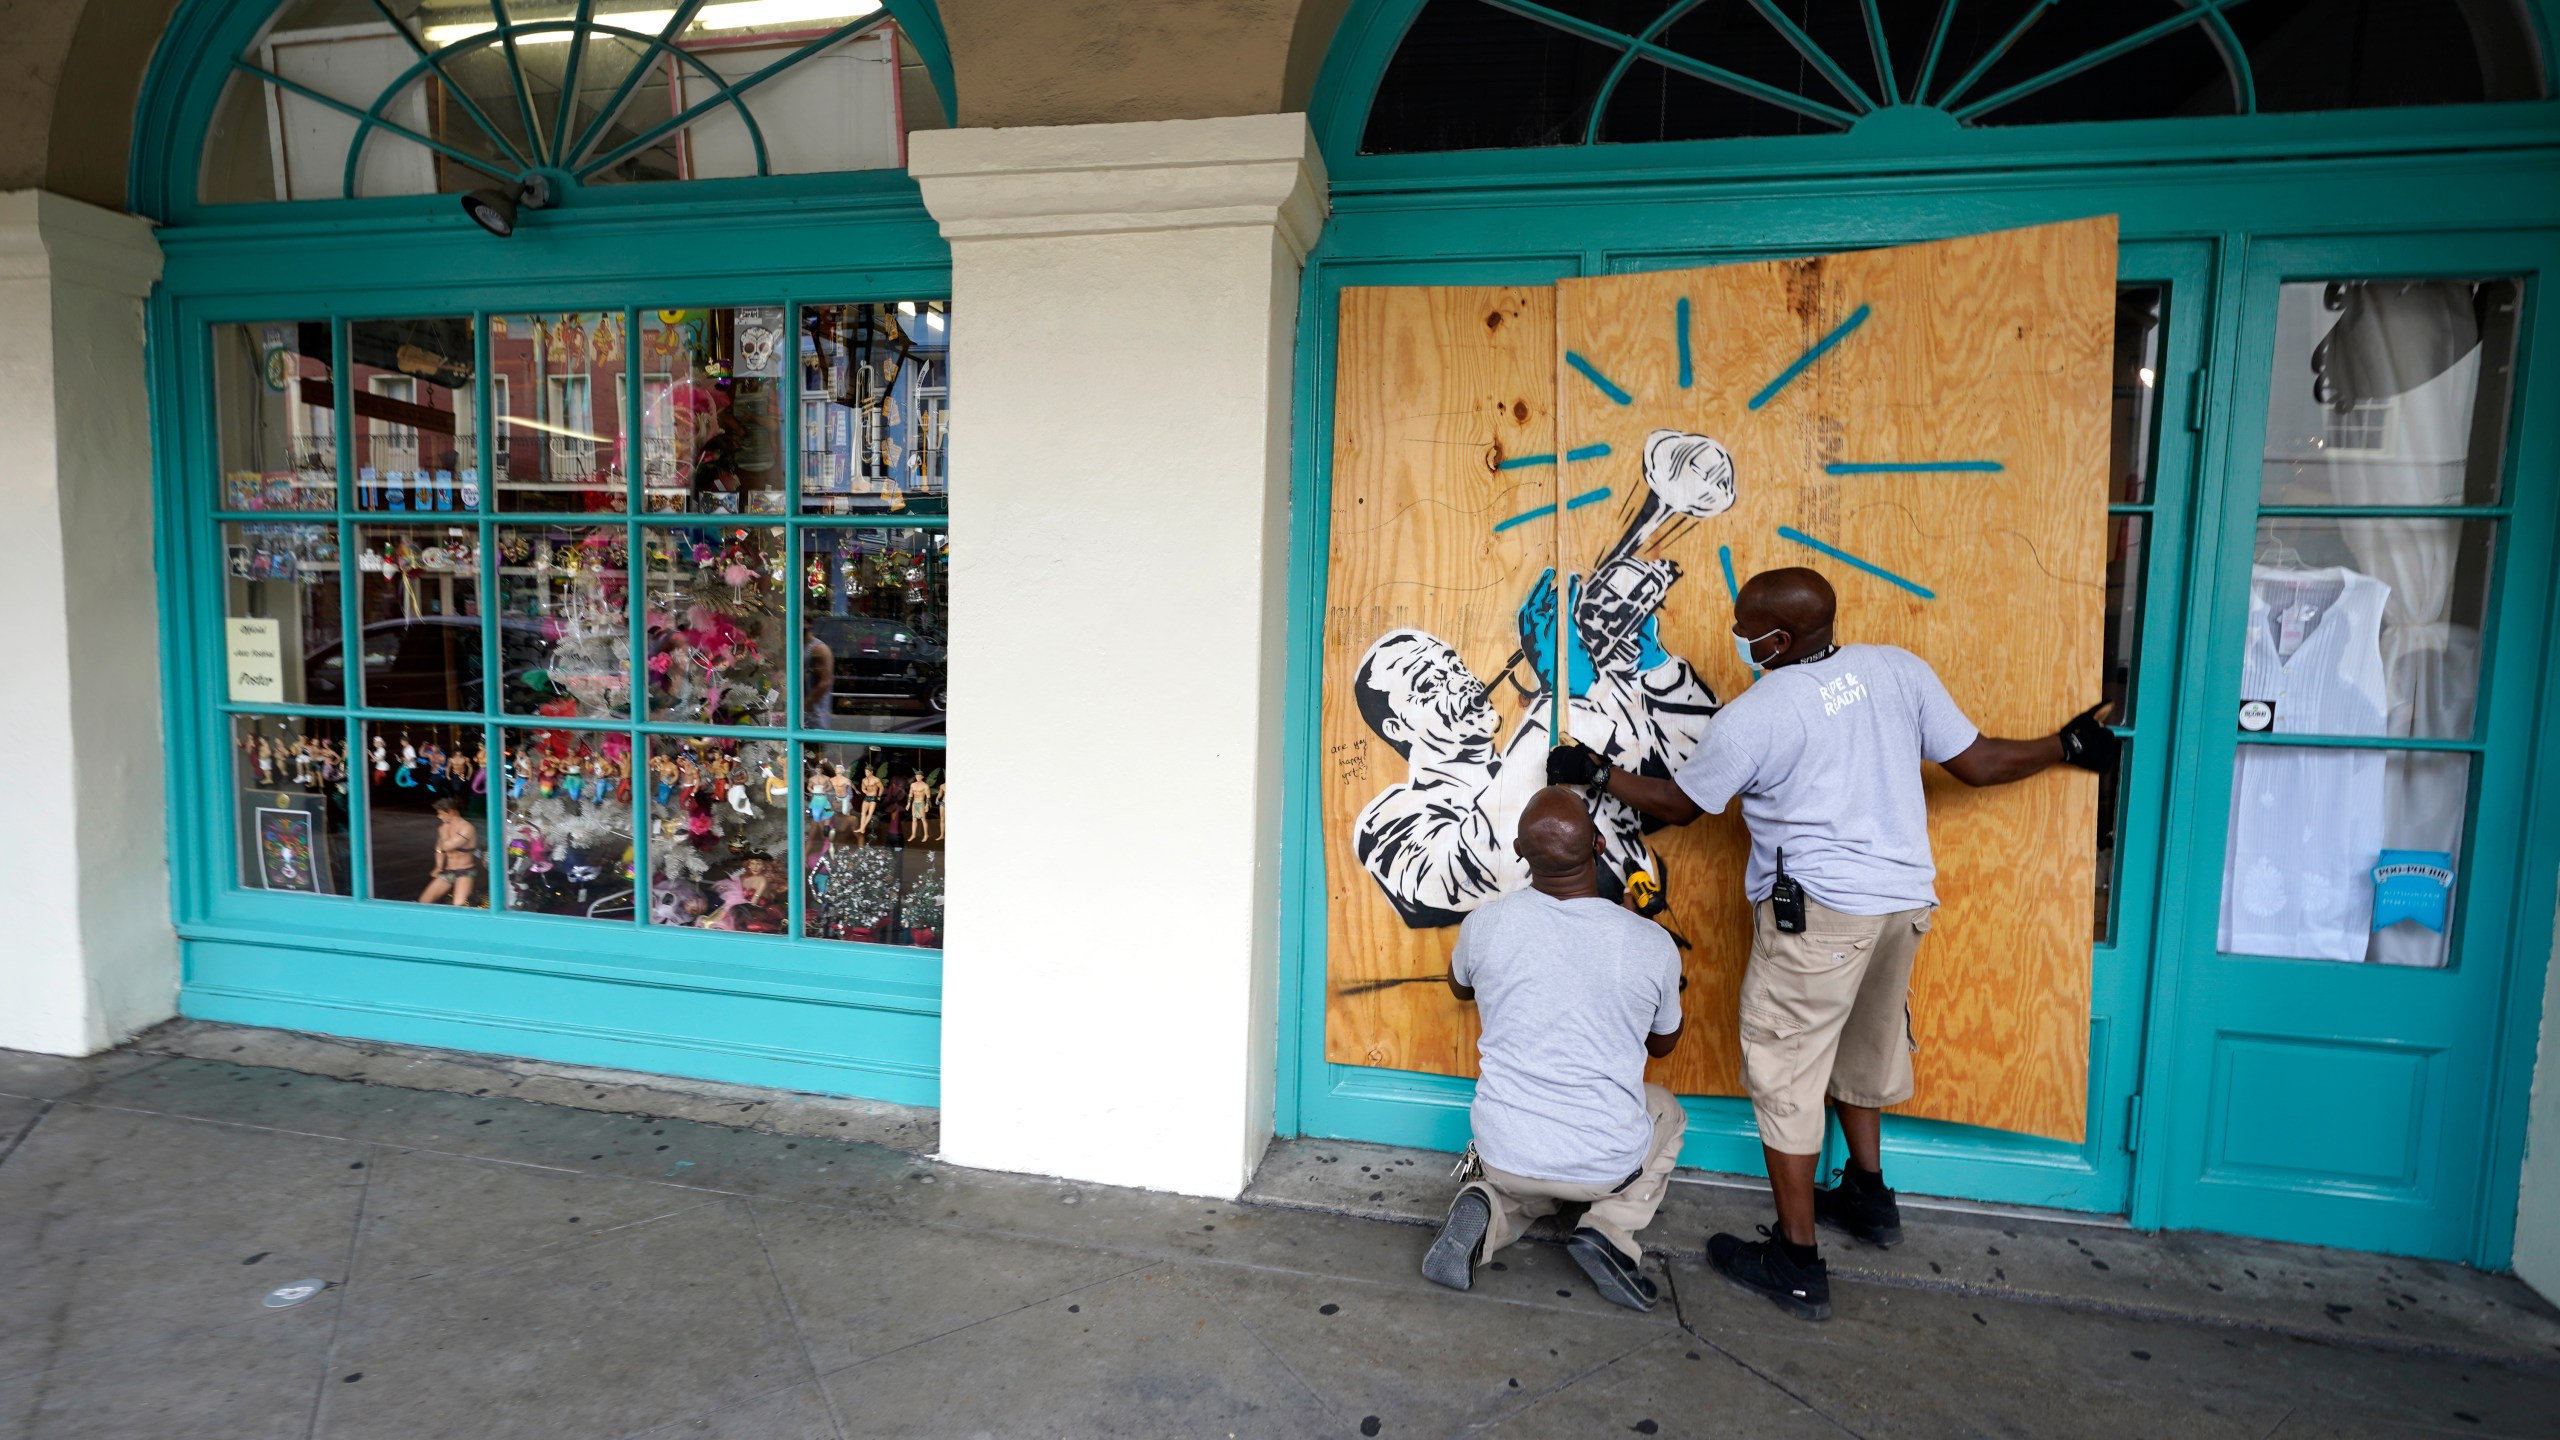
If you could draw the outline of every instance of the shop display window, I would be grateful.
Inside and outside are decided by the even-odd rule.
[[[213,325],[211,386],[218,474],[217,506],[224,511],[329,511],[338,505],[336,418],[331,376],[333,325],[325,321]]]
[[[226,695],[231,701],[299,705],[340,703],[343,691],[342,611],[337,527],[332,524],[237,522],[222,526],[225,599]]]
[[[350,398],[356,471],[355,508],[368,511],[448,514],[477,511],[483,504],[477,429],[475,325],[469,318],[357,321],[348,330],[353,386]]]
[[[365,742],[357,761],[366,785],[370,891],[374,898],[473,908],[488,907],[487,796],[490,782],[485,734],[479,724],[376,723],[365,728]]]
[[[502,525],[497,527],[499,631],[502,657],[501,706],[505,713],[563,718],[620,718],[631,713],[630,624],[626,526],[618,525]]]
[[[518,512],[623,512],[628,500],[622,421],[626,392],[626,319],[620,311],[500,315],[490,319],[491,406],[496,428],[492,485],[498,510]]]
[[[948,482],[950,305],[939,300],[889,303],[805,306],[798,350],[803,510],[826,514],[904,513],[934,515],[948,512]]]
[[[648,511],[703,514],[777,514],[783,511],[786,481],[781,396],[787,353],[786,309],[780,304],[729,308],[643,310],[639,334],[643,393],[640,425],[644,506]]]
[[[805,934],[819,938],[932,948],[942,945],[943,922],[946,776],[943,750],[855,744],[814,744],[801,747]]]
[[[785,742],[705,735],[651,737],[645,788],[649,797],[650,922],[661,925],[770,934],[789,932],[788,851],[792,799]]]
[[[648,651],[645,664],[649,719],[729,725],[782,726],[788,676],[784,536],[778,527],[650,527],[642,531],[646,548],[643,600]]]
[[[525,311],[452,318],[216,326],[212,445],[230,468],[265,470],[297,448],[324,483],[246,484],[211,532],[224,615],[218,704],[232,747],[242,888],[350,896],[371,904],[571,916],[646,927],[940,948],[950,542],[945,524],[949,304],[938,300],[691,310]],[[780,406],[794,335],[803,406]]]
[[[946,709],[949,544],[947,532],[937,529],[845,527],[803,530],[801,563],[805,728],[814,729],[942,734]]]
[[[239,883],[247,889],[318,895],[351,895],[348,813],[351,768],[343,722],[318,717],[236,715],[229,726]]]
[[[370,709],[477,712],[481,707],[480,547],[477,527],[436,525],[366,526],[355,528],[360,576],[360,703]],[[333,693],[318,703],[344,703]]]
[[[627,733],[608,730],[510,728],[501,732],[504,745],[502,854],[506,877],[507,910],[623,921],[632,919],[636,851],[633,832],[633,750]]]

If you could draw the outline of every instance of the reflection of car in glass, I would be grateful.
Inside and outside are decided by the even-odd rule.
[[[470,693],[481,672],[481,620],[475,616],[422,616],[375,622],[364,629],[361,702],[369,707],[426,710],[479,709]],[[507,707],[529,711],[548,695],[525,686],[523,676],[546,662],[538,626],[530,620],[501,621]],[[346,659],[341,643],[333,641],[312,649],[305,658],[307,704],[336,705],[348,703],[345,680]]]
[[[826,645],[833,656],[832,714],[858,714],[922,710],[938,715],[946,709],[947,641],[940,629],[917,626],[907,622],[865,616],[811,616],[807,625],[812,636]]]

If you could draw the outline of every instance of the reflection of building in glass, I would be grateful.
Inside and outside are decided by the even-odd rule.
[[[803,489],[807,508],[827,513],[918,508],[927,513],[941,513],[947,486],[949,312],[944,301],[807,307],[800,342]]]

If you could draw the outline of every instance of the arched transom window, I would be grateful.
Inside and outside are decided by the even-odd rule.
[[[2543,98],[2545,66],[2525,0],[1426,0],[1382,79],[1364,130],[1364,154],[1848,132],[1874,119],[1972,127],[2378,108]]]
[[[932,79],[882,0],[584,0],[543,5],[496,0],[292,0],[232,63],[233,72],[207,137],[200,193],[205,202],[335,199],[513,188],[537,177],[553,193],[574,186],[899,167],[908,126],[941,123]]]

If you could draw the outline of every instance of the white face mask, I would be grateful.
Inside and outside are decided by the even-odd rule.
[[[1782,632],[1774,628],[1758,637],[1746,638],[1736,632],[1731,636],[1738,657],[1746,667],[1756,670],[1761,668],[1761,663],[1754,656],[1754,649],[1762,641]]]

